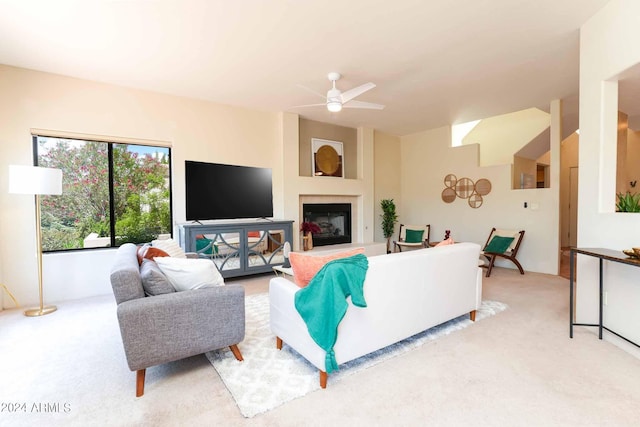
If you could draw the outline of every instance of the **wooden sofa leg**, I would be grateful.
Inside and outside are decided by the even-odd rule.
[[[243,361],[243,358],[241,353],[237,345],[231,345],[230,348],[233,354],[238,361]]]
[[[281,350],[282,348],[283,342],[281,338],[280,337],[276,337],[276,346],[278,350]]]
[[[326,389],[327,382],[328,376],[327,372],[323,371],[319,371],[320,385],[322,389]]]
[[[476,310],[472,310],[469,314],[470,314],[470,320],[474,322],[475,322],[476,314]]]
[[[140,397],[144,394],[144,390],[145,378],[146,369],[141,369],[136,371],[136,397]]]

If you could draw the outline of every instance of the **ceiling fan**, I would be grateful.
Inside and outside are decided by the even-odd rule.
[[[356,108],[382,110],[386,106],[379,104],[355,100],[353,99],[377,86],[373,83],[369,82],[359,86],[343,92],[336,88],[336,81],[342,77],[340,73],[334,72],[330,72],[327,77],[332,83],[332,88],[328,91],[326,96],[304,86],[299,86],[309,91],[326,99],[326,103],[302,105],[294,107],[293,108],[324,106],[331,112],[338,112],[345,108]]]

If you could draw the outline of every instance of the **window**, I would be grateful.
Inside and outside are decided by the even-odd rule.
[[[128,242],[141,243],[150,241],[162,234],[171,234],[171,177],[170,172],[171,153],[168,147],[129,144],[40,136],[33,136],[36,165],[61,169],[63,173],[63,194],[58,196],[41,196],[42,247],[44,251],[53,251],[115,246]]]

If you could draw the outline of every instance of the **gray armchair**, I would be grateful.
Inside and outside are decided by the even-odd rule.
[[[117,314],[126,357],[130,371],[137,371],[136,397],[143,396],[146,368],[229,346],[237,360],[243,360],[237,344],[244,339],[245,329],[244,288],[240,285],[230,285],[145,297],[136,254],[138,249],[132,244],[124,244],[118,249],[110,278],[117,304]]]

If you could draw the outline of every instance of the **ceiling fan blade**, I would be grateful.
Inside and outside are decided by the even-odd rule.
[[[353,108],[370,109],[381,110],[385,108],[385,105],[367,102],[359,101],[357,101],[353,100],[355,101],[350,101],[347,103],[343,104],[343,108]]]
[[[312,89],[300,84],[295,85],[303,89],[320,97],[324,99],[326,99],[326,96]]]
[[[326,103],[321,103],[317,104],[313,104],[301,105],[290,107],[289,106],[289,110],[292,109],[300,108],[313,107],[321,106],[326,107]]]
[[[346,91],[342,93],[342,102],[345,103],[349,101],[367,91],[377,86],[374,83],[370,82]]]

